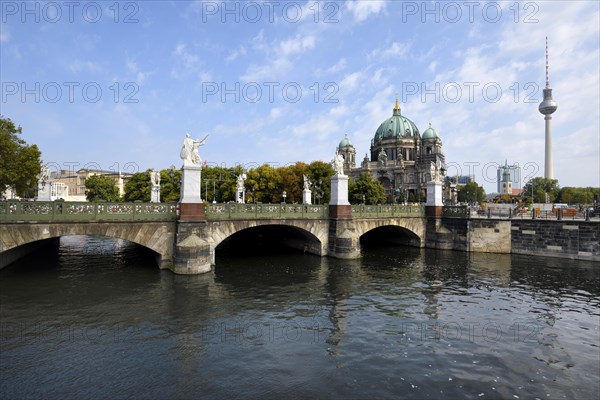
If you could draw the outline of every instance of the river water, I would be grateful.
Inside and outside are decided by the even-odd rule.
[[[0,398],[97,399],[259,398],[264,399],[340,398],[475,399],[595,399],[600,397],[600,267],[589,262],[515,255],[491,255],[401,247],[368,248],[360,260],[338,260],[302,254],[244,254],[232,249],[217,254],[217,265],[212,273],[199,276],[177,276],[154,266],[152,255],[130,242],[90,237],[72,237],[0,271]]]

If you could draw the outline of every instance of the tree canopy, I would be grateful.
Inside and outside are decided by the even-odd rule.
[[[459,202],[465,202],[469,203],[478,202],[483,202],[485,199],[485,192],[483,188],[478,184],[474,181],[471,181],[466,184],[458,188],[457,198]]]
[[[385,188],[383,186],[378,180],[374,180],[370,173],[364,173],[355,181],[350,179],[349,186],[349,201],[353,204],[359,204],[363,203],[363,195],[365,204],[382,204],[386,202]]]
[[[14,188],[18,196],[25,197],[31,197],[35,195],[35,189],[37,185],[38,176],[41,170],[41,163],[40,159],[41,153],[35,144],[29,145],[22,139],[18,136],[22,134],[22,128],[17,126],[8,118],[4,118],[0,115],[0,194],[9,188]]]
[[[600,198],[600,188],[586,187],[563,187],[559,191],[555,202],[559,203],[576,204],[580,204],[584,205],[588,204],[592,204],[594,199],[594,194],[598,198]]]
[[[529,180],[525,186],[523,187],[522,196],[530,199],[531,202],[532,188],[533,190],[533,203],[546,203],[546,193],[548,196],[548,200],[551,204],[555,202],[559,192],[558,180],[538,177]]]
[[[182,173],[181,170],[173,168],[165,169],[160,171],[161,185],[161,192],[160,196],[161,202],[177,202],[180,200],[181,188],[181,177]],[[150,187],[149,177],[148,178],[148,183]]]
[[[144,172],[140,172],[133,174],[125,185],[124,189],[125,191],[124,197],[124,201],[132,202],[137,201],[149,202],[151,198],[151,193],[150,170]],[[87,187],[87,181],[86,184]]]
[[[120,200],[119,192],[115,180],[107,176],[101,175],[95,175],[87,178],[85,182],[86,192],[86,199],[91,202],[98,201],[116,202]]]

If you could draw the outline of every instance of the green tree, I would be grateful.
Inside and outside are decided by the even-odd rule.
[[[580,204],[584,205],[593,203],[594,194],[600,198],[600,188],[586,187],[564,187],[560,189],[560,190],[555,201],[559,203],[576,204]]]
[[[523,188],[523,192],[522,193],[524,197],[528,197],[531,202],[532,188],[533,190],[533,203],[546,203],[546,194],[548,194],[550,203],[554,203],[560,190],[558,184],[558,180],[539,177],[537,177],[529,180]]]
[[[127,183],[126,183],[124,188],[125,192],[124,197],[124,201],[130,202],[137,201],[149,202],[151,198],[151,193],[150,170],[145,171],[147,172],[140,172],[133,174]],[[162,176],[161,179],[162,182]]]
[[[283,201],[282,193],[283,191],[282,181],[277,169],[267,164],[263,164],[257,168],[250,169],[247,174],[247,179],[245,183],[247,201],[251,202],[274,203],[278,203]]]
[[[312,195],[317,201],[315,202],[322,204],[327,204],[330,200],[330,186],[331,188],[330,180],[335,172],[331,164],[320,161],[313,161],[308,166],[308,176],[311,182],[314,186]]]
[[[119,201],[119,192],[114,179],[103,175],[94,175],[86,179],[85,184],[86,190],[85,192],[87,200],[91,202],[96,201],[100,201],[115,202]]]
[[[484,201],[485,197],[485,192],[483,188],[478,184],[474,181],[471,181],[466,184],[458,187],[457,198],[459,202],[465,202],[470,203],[477,202],[479,203]]]
[[[302,195],[304,184],[303,176],[308,172],[308,165],[301,162],[294,163],[296,164],[278,168],[278,172],[281,177],[283,188],[286,192],[287,196],[287,200],[291,203],[302,203]]]
[[[202,171],[203,197],[206,201],[211,202],[214,200],[218,202],[225,202],[234,201],[236,193],[237,177],[243,173],[243,168],[239,165],[232,168],[204,166]]]
[[[181,170],[176,169],[174,168],[164,169],[160,171],[161,183],[161,202],[177,202],[180,200],[181,184]]]
[[[10,119],[0,116],[0,193],[11,187],[15,189],[18,196],[27,197],[32,197],[35,193],[35,189],[37,185],[38,176],[41,170],[41,163],[40,159],[41,153],[36,145],[27,145],[25,141],[18,136],[22,133],[22,127],[16,127]]]
[[[373,179],[370,173],[363,173],[357,181],[351,180],[349,184],[349,199],[352,204],[361,204],[363,201],[363,196],[366,204],[382,204],[386,202],[385,190],[382,184],[378,181]]]

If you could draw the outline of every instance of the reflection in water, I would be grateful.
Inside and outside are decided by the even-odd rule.
[[[86,237],[66,238],[57,246],[0,271],[0,398],[182,398],[209,397],[278,398],[282,397],[367,398],[598,398],[600,391],[596,377],[600,374],[600,310],[599,268],[591,263],[523,256],[475,254],[404,247],[369,248],[361,260],[338,260],[299,253],[236,255],[235,247],[219,252],[214,272],[199,276],[178,276],[156,268],[152,254],[130,243]]]

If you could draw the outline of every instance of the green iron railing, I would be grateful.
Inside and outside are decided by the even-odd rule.
[[[163,220],[173,220],[177,219],[176,208],[176,203],[102,203],[80,202],[67,202],[57,201],[53,202],[37,201],[33,202],[21,201],[5,201],[0,203],[0,222],[32,221],[43,222],[114,221],[140,221]]]
[[[211,220],[244,219],[324,219],[328,218],[328,205],[282,204],[260,204],[220,203],[218,204],[208,204],[206,208],[206,219]]]
[[[5,201],[0,203],[0,222],[34,221],[38,222],[99,221],[140,221],[177,220],[177,203],[105,203],[77,202],[49,202]],[[328,219],[328,205],[268,204],[256,204],[220,203],[206,205],[206,219],[211,220],[248,219]],[[425,217],[425,209],[424,205],[396,205],[352,205],[352,216],[356,218],[415,217]],[[466,206],[443,206],[443,217],[456,218],[467,218],[467,210]]]
[[[395,204],[391,205],[352,205],[352,216],[355,218],[371,218],[394,217],[425,217],[425,209],[423,205],[412,205]]]
[[[468,213],[467,208],[467,206],[444,206],[442,209],[442,217],[449,218],[467,218]]]

